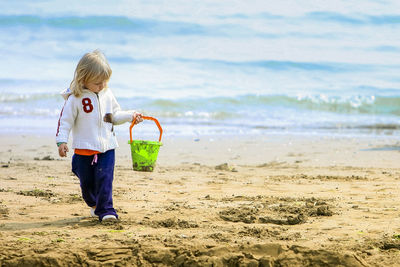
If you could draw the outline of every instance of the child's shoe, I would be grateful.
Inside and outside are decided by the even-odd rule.
[[[102,221],[116,221],[118,220],[116,216],[114,215],[105,215],[102,219]]]
[[[90,207],[92,208],[90,208],[90,213],[91,217],[97,217],[99,216],[95,214],[95,208]]]

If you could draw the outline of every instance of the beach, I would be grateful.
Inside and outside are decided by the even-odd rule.
[[[397,266],[400,261],[400,213],[399,209],[400,145],[394,134],[358,136],[295,135],[287,134],[242,135],[165,136],[154,172],[133,172],[129,146],[125,135],[119,138],[120,147],[116,151],[116,162],[113,194],[115,207],[121,219],[117,224],[103,224],[90,217],[89,210],[80,196],[79,180],[71,172],[71,153],[62,160],[58,155],[53,135],[0,135],[0,266],[252,266]]]
[[[400,266],[400,212],[399,208],[400,150],[400,56],[399,32],[400,28],[400,2],[394,0],[318,1],[210,1],[169,1],[125,0],[69,1],[20,0],[0,2],[0,125],[0,215],[0,266],[331,266]],[[70,86],[78,63],[84,54],[97,49],[103,52],[112,70],[112,76],[107,85],[123,110],[133,110],[158,119],[164,131],[156,166],[153,172],[133,171],[129,144],[129,124],[114,127],[120,146],[116,151],[115,178],[113,185],[114,206],[121,220],[115,224],[102,224],[92,217],[81,196],[79,180],[71,171],[72,150],[66,158],[59,158],[55,140],[56,128],[65,103],[60,93]],[[144,122],[133,130],[134,140],[158,140],[158,130],[152,122]]]

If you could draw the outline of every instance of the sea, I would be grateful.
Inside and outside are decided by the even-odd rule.
[[[241,1],[237,0],[171,0],[167,1],[145,0],[92,0],[86,1],[36,0],[0,1],[0,124],[0,134],[55,134],[59,115],[64,102],[59,92],[69,87],[76,65],[84,53],[98,49],[105,54],[113,71],[109,86],[123,109],[133,109],[158,119],[164,130],[164,136],[240,135],[261,134],[277,134],[367,136],[398,136],[400,131],[400,0],[334,0],[330,1],[258,0]],[[148,135],[157,134],[158,130],[151,120],[134,127],[134,131]],[[129,124],[116,127],[118,133],[128,135]]]

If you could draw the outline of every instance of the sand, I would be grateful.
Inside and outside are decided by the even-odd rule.
[[[124,136],[120,138],[121,147],[117,149],[114,189],[114,205],[122,219],[117,224],[102,224],[89,216],[89,211],[80,196],[79,180],[71,173],[71,152],[66,159],[59,159],[53,137],[44,135],[21,136],[8,134],[0,136],[0,266],[251,266],[400,266],[400,213],[399,208],[400,146],[395,136],[383,134],[377,137],[371,135],[355,138],[343,136],[330,137],[315,135],[274,134],[262,136],[207,136],[185,137],[165,135],[155,171],[151,173],[132,171],[128,144]]]

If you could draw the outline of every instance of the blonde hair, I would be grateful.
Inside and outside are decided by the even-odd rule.
[[[74,78],[70,85],[70,89],[74,95],[78,97],[81,96],[85,85],[89,82],[100,81],[107,81],[111,78],[112,71],[103,53],[97,49],[92,52],[86,53],[80,60],[77,66],[74,74]]]

